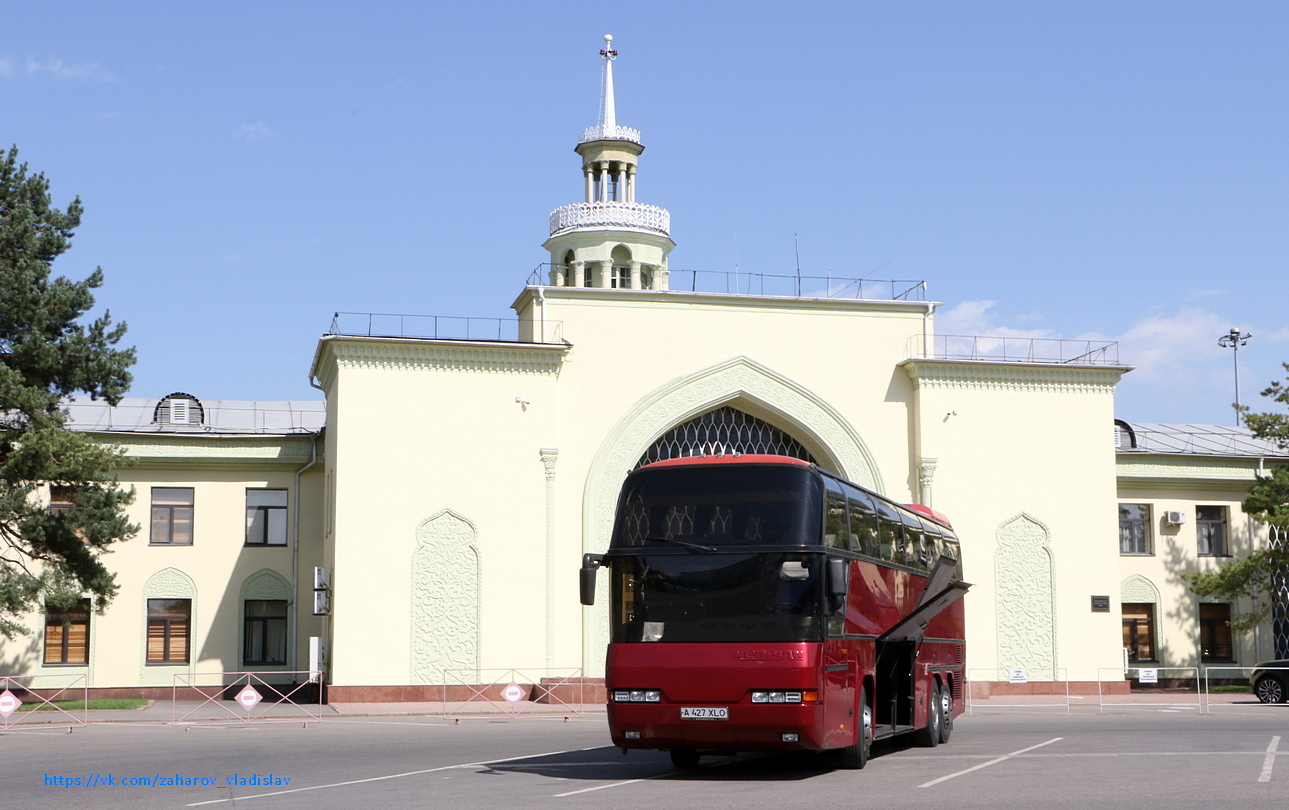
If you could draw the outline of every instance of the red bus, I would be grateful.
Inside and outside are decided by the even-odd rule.
[[[963,704],[965,648],[960,545],[946,518],[924,506],[903,506],[798,459],[765,454],[665,460],[635,469],[624,482],[608,552],[583,556],[581,602],[593,605],[597,568],[608,567],[611,578],[611,638],[607,655],[608,721],[615,746],[667,750],[677,768],[695,767],[703,754],[761,750],[834,751],[842,768],[863,768],[874,740],[907,733],[925,747],[947,741]]]

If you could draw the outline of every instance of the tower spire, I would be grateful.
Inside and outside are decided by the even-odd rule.
[[[612,64],[617,55],[617,51],[612,48],[612,35],[604,34],[605,46],[600,52],[604,60],[600,116],[600,125],[603,132],[610,133],[615,132],[617,127],[613,83]]]

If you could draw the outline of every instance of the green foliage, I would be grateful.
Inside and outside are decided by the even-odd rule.
[[[14,146],[0,160],[0,634],[10,638],[29,631],[15,620],[17,615],[44,607],[68,608],[85,595],[93,596],[100,613],[116,592],[114,577],[99,559],[112,543],[131,537],[139,530],[126,519],[123,510],[133,499],[133,491],[118,487],[115,471],[124,461],[120,449],[96,443],[88,435],[67,430],[63,398],[78,392],[116,404],[129,388],[134,349],[114,349],[125,333],[125,324],[113,325],[108,313],[86,325],[77,321],[95,305],[91,291],[103,283],[101,268],[80,282],[50,277],[52,261],[69,249],[83,210],[78,198],[61,211],[51,205],[48,182],[42,174],[29,175]],[[50,485],[68,488],[73,504],[66,511],[52,512],[45,504]]]
[[[1228,562],[1218,572],[1186,574],[1182,577],[1198,596],[1232,600],[1243,597],[1252,600],[1253,610],[1232,618],[1231,628],[1238,632],[1248,632],[1271,617],[1277,586],[1289,576],[1289,466],[1278,466],[1271,469],[1269,474],[1256,476],[1257,482],[1243,501],[1243,511],[1259,521],[1276,528],[1285,540],[1266,549],[1256,551],[1243,558]],[[1289,414],[1269,413],[1253,413],[1248,407],[1241,407],[1244,422],[1257,438],[1272,440],[1284,449],[1289,450]],[[1281,404],[1289,405],[1289,386],[1276,380],[1261,394]],[[1283,363],[1285,370],[1289,373],[1289,363]]]

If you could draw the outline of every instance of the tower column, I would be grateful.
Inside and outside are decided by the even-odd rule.
[[[572,286],[579,287],[585,286],[585,261],[576,260],[570,263],[572,278]]]
[[[630,272],[630,289],[642,289],[641,282],[641,262],[633,260],[629,262]]]
[[[611,284],[612,264],[611,260],[603,260],[595,263],[597,266],[597,277],[593,281],[593,286],[601,288],[608,288]]]
[[[585,192],[585,202],[590,203],[594,201],[594,170],[592,165],[584,165]]]
[[[600,185],[599,202],[608,202],[609,178],[609,173],[610,161],[600,161]]]
[[[626,202],[635,203],[636,191],[635,187],[636,177],[636,173],[634,164],[627,167],[626,181],[627,185]]]

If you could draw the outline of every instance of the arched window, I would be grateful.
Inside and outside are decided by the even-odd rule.
[[[740,453],[745,454],[770,454],[787,456],[814,462],[814,458],[800,443],[785,432],[762,420],[729,406],[725,406],[701,415],[672,429],[659,438],[637,461],[636,467],[662,460],[694,456]]]
[[[631,277],[630,264],[632,257],[629,249],[622,245],[618,245],[611,253],[611,273],[608,286],[612,288],[625,289],[631,287]]]
[[[575,259],[575,255],[574,251],[570,250],[566,252],[563,261],[563,276],[564,286],[575,286],[576,282],[574,275],[574,270],[572,264]]]

